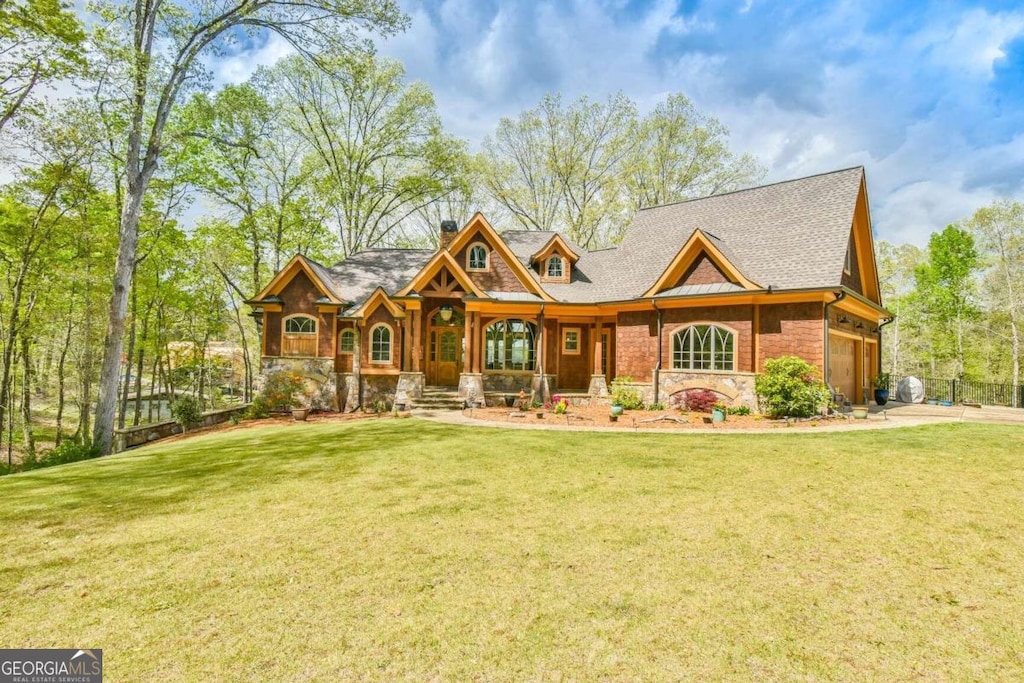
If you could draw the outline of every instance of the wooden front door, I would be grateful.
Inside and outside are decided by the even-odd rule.
[[[429,334],[429,343],[427,369],[427,381],[429,385],[448,386],[454,386],[458,385],[463,360],[464,338],[463,328],[457,327],[435,327],[431,326]]]
[[[847,400],[853,403],[858,403],[862,400],[856,393],[856,356],[854,340],[832,336],[830,340],[830,382],[831,386],[845,395]]]

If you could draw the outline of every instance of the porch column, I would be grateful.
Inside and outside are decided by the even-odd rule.
[[[410,312],[407,312],[402,321],[402,353],[401,370],[406,371],[410,370],[411,360],[411,353],[412,341],[411,337]]]
[[[481,315],[478,311],[473,314],[473,324],[472,328],[473,342],[472,364],[474,373],[481,373],[481,361],[483,341],[483,332],[481,322]]]
[[[471,373],[471,355],[473,348],[471,332],[472,329],[471,324],[472,315],[467,312],[464,317],[464,335],[466,347],[464,355],[464,364],[463,372],[467,374]]]
[[[412,330],[411,341],[412,351],[412,372],[420,372],[421,345],[420,314],[419,310],[411,310],[412,321],[411,324]]]
[[[591,345],[592,349],[593,366],[592,375],[605,374],[601,364],[603,348],[603,341],[602,341],[604,326],[600,325],[591,325],[591,333],[593,340]]]

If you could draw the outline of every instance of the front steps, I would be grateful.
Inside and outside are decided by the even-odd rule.
[[[413,400],[414,409],[421,410],[441,411],[444,410],[461,410],[464,406],[464,400],[460,397],[456,388],[435,386],[425,386],[423,392],[423,396]]]

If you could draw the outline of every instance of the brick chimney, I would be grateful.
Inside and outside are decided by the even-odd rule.
[[[441,222],[440,229],[440,249],[447,249],[449,245],[454,238],[458,231],[458,224],[452,220],[446,220]]]

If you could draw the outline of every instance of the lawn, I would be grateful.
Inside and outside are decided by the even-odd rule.
[[[113,457],[0,478],[0,647],[103,647],[107,681],[536,680],[995,681],[1024,679],[1024,429],[960,424],[871,432],[774,434],[592,434],[457,428],[404,419],[339,424],[287,424],[210,434]]]

